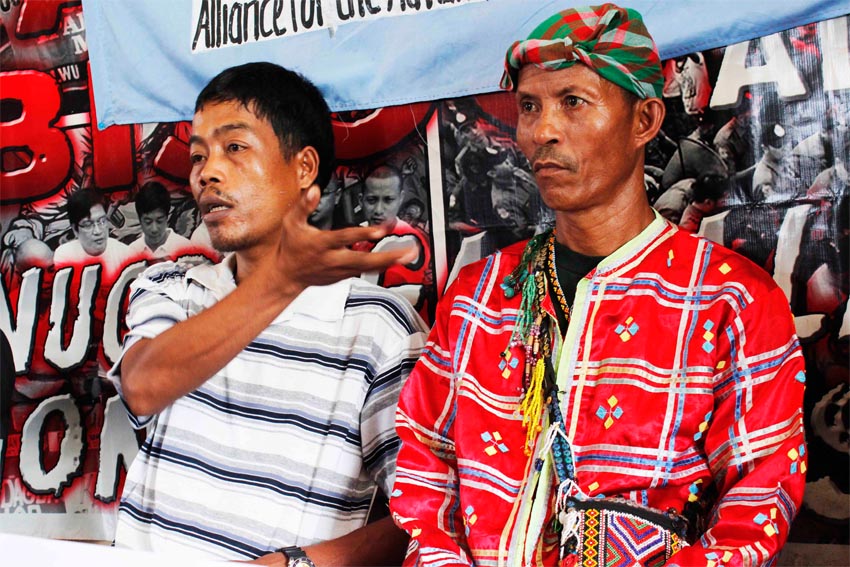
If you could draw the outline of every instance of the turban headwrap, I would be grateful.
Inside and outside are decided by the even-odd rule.
[[[519,70],[525,65],[531,64],[544,69],[555,70],[567,68],[579,61],[606,79],[642,98],[661,97],[664,80],[657,48],[638,11],[622,8],[608,2],[600,6],[570,9],[555,14],[536,27],[525,41],[515,41],[507,51],[504,72],[500,85],[502,89],[512,91],[516,89]]]

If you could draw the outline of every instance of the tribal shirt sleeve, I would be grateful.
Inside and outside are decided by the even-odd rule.
[[[452,297],[446,296],[438,305],[435,325],[430,333],[424,352],[403,389],[396,418],[396,425],[402,444],[399,455],[394,489],[391,496],[390,506],[395,522],[412,537],[404,565],[473,565],[466,543],[460,504],[454,425],[456,402],[456,383],[452,368],[449,330],[449,319]]]
[[[805,380],[804,363],[786,298],[778,287],[773,286],[754,296],[754,300],[733,319],[723,332],[729,347],[718,360],[714,378],[715,406],[712,415],[706,416],[705,449],[718,494],[706,528],[698,540],[671,557],[669,565],[710,567],[771,564],[786,540],[791,522],[802,499],[805,482],[806,454],[802,417],[802,404]]]

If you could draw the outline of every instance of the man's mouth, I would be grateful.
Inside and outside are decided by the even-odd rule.
[[[232,208],[231,205],[217,199],[215,200],[210,200],[202,203],[201,207],[202,215],[205,221],[214,219]]]
[[[233,204],[223,196],[219,190],[213,187],[211,187],[204,190],[198,197],[198,206],[205,220],[208,215],[212,215],[226,211],[232,208]]]
[[[543,171],[552,171],[556,170],[567,169],[567,168],[560,164],[556,162],[550,161],[538,161],[534,163],[533,168],[534,174]]]
[[[547,145],[538,147],[530,161],[532,162],[532,169],[535,174],[542,173],[555,173],[562,170],[574,172],[578,170],[576,162],[567,155],[563,155],[556,149]]]

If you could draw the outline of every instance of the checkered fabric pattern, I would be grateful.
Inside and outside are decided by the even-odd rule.
[[[608,3],[601,6],[569,9],[555,14],[536,27],[525,41],[515,41],[507,51],[504,72],[500,85],[502,89],[511,91],[516,89],[519,70],[525,65],[531,64],[545,69],[556,70],[567,68],[578,62],[585,64],[606,79],[642,98],[661,97],[664,81],[657,47],[638,12]]]

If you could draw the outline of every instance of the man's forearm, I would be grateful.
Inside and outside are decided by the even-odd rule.
[[[319,192],[317,187],[311,200],[305,200],[300,206],[300,222],[289,221],[290,227],[277,250],[238,263],[239,285],[234,291],[215,305],[180,323],[153,339],[139,341],[126,352],[121,363],[121,383],[124,400],[137,416],[152,415],[198,387],[222,368],[267,327],[281,311],[293,301],[303,289],[312,285],[327,285],[365,272],[380,271],[394,264],[403,265],[412,262],[418,252],[415,247],[378,252],[358,252],[346,248],[357,241],[383,237],[387,232],[382,228],[353,227],[334,231],[321,231],[307,225],[306,217],[318,201]]]
[[[215,305],[176,325],[153,339],[143,339],[131,347],[125,354],[121,364],[121,384],[125,401],[136,416],[156,414],[179,398],[196,389],[233,359],[272,322],[275,318],[297,295],[288,296],[268,293],[247,281]]]
[[[390,517],[386,517],[356,530],[344,536],[307,547],[305,551],[312,562],[318,567],[356,567],[402,565],[408,541],[408,535],[396,526]],[[288,561],[281,552],[273,552],[250,562],[255,564],[282,567],[287,567]]]

